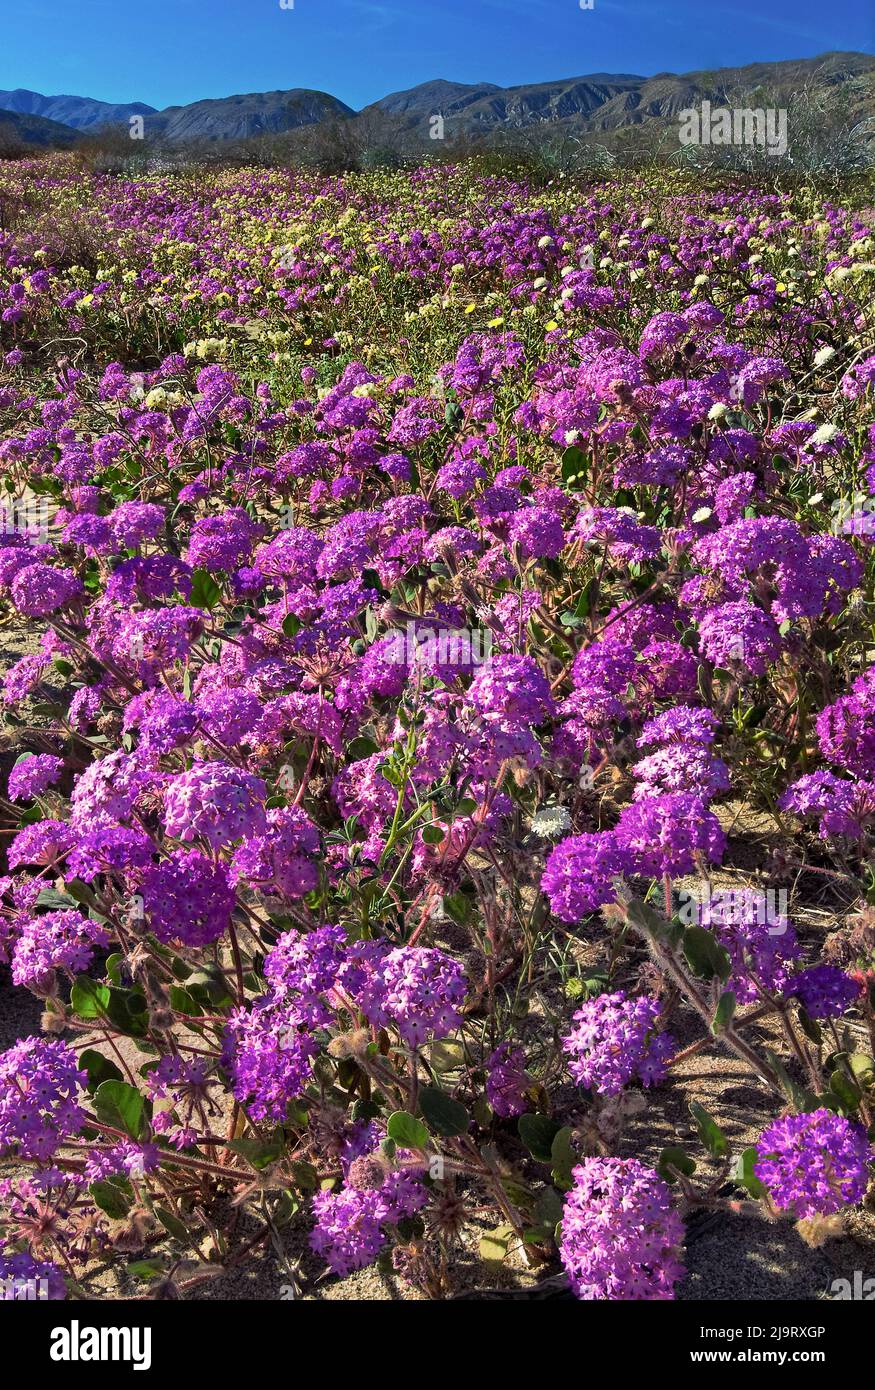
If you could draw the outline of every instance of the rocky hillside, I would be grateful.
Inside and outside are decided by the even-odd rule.
[[[70,127],[37,115],[27,115],[0,109],[0,157],[17,154],[30,148],[68,148],[82,139],[79,132]]]
[[[249,139],[260,134],[281,132],[331,119],[346,118],[354,114],[352,109],[336,98],[324,92],[298,88],[289,90],[233,96],[222,99],[207,99],[183,106],[169,107],[145,119],[145,135],[157,135],[172,143],[187,141],[210,142]]]
[[[846,99],[863,115],[875,112],[875,57],[861,53],[834,53],[815,58],[683,74],[662,73],[652,77],[602,74],[516,87],[468,86],[441,81],[430,82],[374,103],[375,108],[404,117],[410,128],[439,112],[445,119],[447,136],[476,136],[504,130],[523,130],[549,123],[584,133],[606,131],[652,122],[665,124],[676,121],[679,112],[704,100],[730,105],[780,102],[786,104],[803,89],[824,96],[843,88]]]

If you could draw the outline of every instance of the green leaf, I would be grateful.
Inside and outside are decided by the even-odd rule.
[[[780,1084],[782,1091],[798,1113],[808,1113],[818,1107],[818,1098],[812,1093],[795,1081],[789,1074],[780,1058],[772,1049],[764,1048],[765,1055]]]
[[[870,1089],[875,1083],[875,1060],[870,1055],[863,1053],[852,1053],[848,1059],[850,1067],[855,1079],[862,1088]]]
[[[816,1045],[820,1045],[823,1040],[822,1030],[817,1022],[800,1005],[797,1016],[799,1024],[803,1032],[808,1039]]]
[[[356,761],[364,759],[379,751],[379,745],[371,739],[365,736],[359,736],[350,743],[348,750],[348,755],[350,759]]]
[[[296,1160],[289,1163],[289,1170],[296,1185],[305,1191],[316,1191],[319,1184],[318,1171],[310,1164],[302,1160]]]
[[[226,983],[220,971],[215,967],[206,967],[192,973],[186,982],[186,988],[195,998],[216,1006],[222,1006],[232,1001]]]
[[[744,1188],[755,1198],[760,1198],[767,1195],[767,1190],[754,1173],[754,1165],[757,1159],[757,1151],[755,1147],[748,1147],[740,1154],[733,1173],[733,1179],[737,1185]]]
[[[682,942],[683,953],[693,973],[700,978],[711,979],[716,977],[725,982],[731,974],[731,961],[727,951],[719,943],[714,935],[704,927],[692,926],[685,931]]]
[[[132,1200],[116,1185],[107,1181],[96,1181],[90,1184],[89,1191],[96,1205],[110,1217],[115,1220],[122,1220],[126,1218],[132,1205]]]
[[[137,1139],[142,1131],[144,1116],[144,1098],[136,1088],[123,1081],[111,1079],[103,1082],[99,1085],[94,1096],[94,1104],[98,1118],[108,1125],[122,1129],[133,1139]]]
[[[532,1192],[527,1186],[510,1176],[502,1176],[500,1180],[502,1188],[513,1204],[524,1211],[532,1207]]]
[[[657,1171],[664,1180],[672,1185],[679,1179],[669,1170],[672,1168],[682,1175],[689,1177],[696,1171],[696,1162],[688,1156],[682,1148],[675,1146],[669,1146],[662,1149],[656,1164]]]
[[[186,989],[176,985],[171,985],[169,989],[169,998],[172,1009],[179,1013],[194,1017],[200,1016],[204,1012],[201,1006]]]
[[[66,883],[66,891],[76,904],[85,906],[91,910],[92,916],[96,917],[97,898],[93,890],[86,884],[78,879],[72,879]],[[106,921],[106,917],[100,917],[99,920]]]
[[[422,838],[424,843],[431,845],[436,845],[442,843],[446,836],[446,830],[436,825],[429,825],[424,828],[422,832]]]
[[[221,596],[221,588],[205,568],[198,568],[193,571],[191,593],[189,601],[191,606],[210,612],[214,609]]]
[[[572,1129],[565,1125],[555,1135],[552,1142],[550,1158],[554,1182],[560,1187],[566,1190],[573,1186],[572,1170],[577,1161],[578,1156],[573,1149],[571,1142]]]
[[[720,996],[710,1027],[712,1033],[716,1036],[723,1032],[731,1021],[736,1010],[737,998],[735,992],[727,991]]]
[[[470,918],[472,907],[470,898],[465,893],[460,892],[442,897],[442,905],[444,910],[451,919],[460,925],[464,925]]]
[[[428,1062],[434,1070],[443,1074],[457,1071],[464,1065],[465,1057],[465,1048],[463,1042],[453,1039],[443,1039],[431,1043],[428,1050]]]
[[[561,1194],[553,1187],[546,1187],[538,1194],[534,1207],[534,1215],[540,1226],[547,1235],[551,1235],[563,1215],[563,1202]]]
[[[172,1237],[189,1245],[191,1238],[189,1230],[183,1221],[174,1214],[163,1207],[155,1206],[153,1210],[156,1217]]]
[[[479,1242],[479,1253],[482,1260],[486,1263],[492,1265],[500,1265],[507,1257],[511,1241],[514,1237],[514,1232],[512,1227],[504,1225],[498,1227],[482,1236]]]
[[[564,450],[561,460],[561,475],[563,483],[570,488],[581,488],[585,482],[587,469],[587,458],[581,449],[573,445]]]
[[[281,1156],[283,1149],[283,1141],[281,1137],[275,1136],[267,1142],[249,1138],[242,1138],[229,1141],[227,1145],[231,1150],[242,1155],[256,1170],[261,1170],[277,1160]]]
[[[75,979],[71,992],[71,1006],[75,1014],[81,1019],[92,1019],[106,1016],[110,1001],[110,989],[85,975],[80,975]]]
[[[862,1098],[862,1093],[859,1087],[843,1068],[839,1067],[831,1074],[829,1082],[829,1089],[839,1100],[844,1110],[852,1112],[856,1111]]]
[[[133,1037],[144,1037],[147,1027],[146,1000],[139,990],[125,990],[117,988],[110,988],[106,1013],[112,1023],[121,1031]]]
[[[630,924],[649,938],[672,945],[676,944],[681,930],[678,924],[671,921],[641,900],[636,898],[630,898],[626,910]]]
[[[36,899],[36,906],[48,908],[53,911],[75,909],[77,900],[69,894],[59,891],[53,888],[43,888]]]
[[[127,1272],[140,1279],[149,1281],[162,1277],[165,1270],[164,1260],[157,1258],[132,1262],[127,1265]]]
[[[718,1159],[725,1157],[729,1150],[729,1144],[725,1135],[715,1120],[699,1103],[694,1101],[690,1103],[690,1112],[696,1122],[700,1139],[712,1157]]]
[[[749,429],[751,425],[750,417],[741,409],[727,411],[724,419],[728,428],[735,429],[741,428],[745,429]],[[757,428],[754,424],[753,428]]]
[[[747,728],[752,727],[756,728],[760,726],[764,718],[768,712],[768,706],[761,704],[752,704],[744,713],[742,717],[742,727]]]
[[[122,969],[124,958],[121,953],[114,953],[107,957],[105,964],[106,974],[112,985],[121,986],[122,980]],[[185,973],[189,974],[189,968],[187,967]]]
[[[464,1106],[436,1087],[422,1087],[419,1094],[419,1108],[430,1130],[443,1137],[451,1137],[466,1134],[470,1124],[470,1116]]]
[[[589,579],[584,587],[575,607],[574,612],[576,618],[582,620],[589,616],[599,592],[599,579],[594,576]]]
[[[398,1111],[390,1115],[387,1124],[387,1135],[403,1148],[425,1150],[429,1144],[429,1133],[424,1124],[414,1116],[405,1111]]]
[[[554,1120],[547,1116],[535,1113],[527,1113],[520,1116],[518,1122],[518,1133],[522,1141],[536,1160],[547,1163],[551,1161],[553,1144],[562,1127]]]
[[[123,1075],[120,1069],[112,1061],[93,1049],[87,1049],[79,1056],[79,1068],[87,1072],[88,1078],[87,1089],[92,1095],[105,1080],[123,1080]]]

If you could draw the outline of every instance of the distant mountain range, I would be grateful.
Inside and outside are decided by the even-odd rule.
[[[106,125],[125,123],[132,115],[146,115],[154,113],[155,108],[143,103],[114,104],[94,99],[68,95],[49,97],[24,89],[17,89],[13,91],[0,91],[0,109],[25,115],[39,117],[80,130],[92,132]]]
[[[328,93],[300,88],[203,100],[158,111],[144,103],[113,104],[71,95],[48,97],[26,90],[0,91],[0,133],[35,146],[67,145],[112,128],[126,129],[132,117],[142,117],[145,137],[166,144],[239,142],[327,122],[388,123],[410,143],[429,139],[429,122],[434,115],[443,116],[446,138],[479,139],[501,133],[549,127],[575,134],[599,134],[630,126],[663,125],[676,120],[679,112],[704,100],[737,105],[744,99],[788,103],[802,89],[824,94],[843,89],[849,111],[855,116],[875,115],[875,56],[856,52],[826,54],[821,57],[681,74],[663,73],[650,77],[628,74],[599,74],[504,88],[489,83],[465,84],[439,79],[387,96],[358,112]]]

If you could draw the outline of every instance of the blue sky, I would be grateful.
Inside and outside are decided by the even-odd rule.
[[[385,94],[437,77],[511,85],[602,71],[649,74],[816,55],[827,50],[875,50],[875,5],[869,0],[596,0],[592,10],[581,10],[579,0],[294,0],[290,9],[275,0],[65,0],[0,0],[0,88],[26,87],[48,94],[76,94],[116,101],[143,100],[157,107],[211,97],[300,86],[325,89],[357,108]]]

